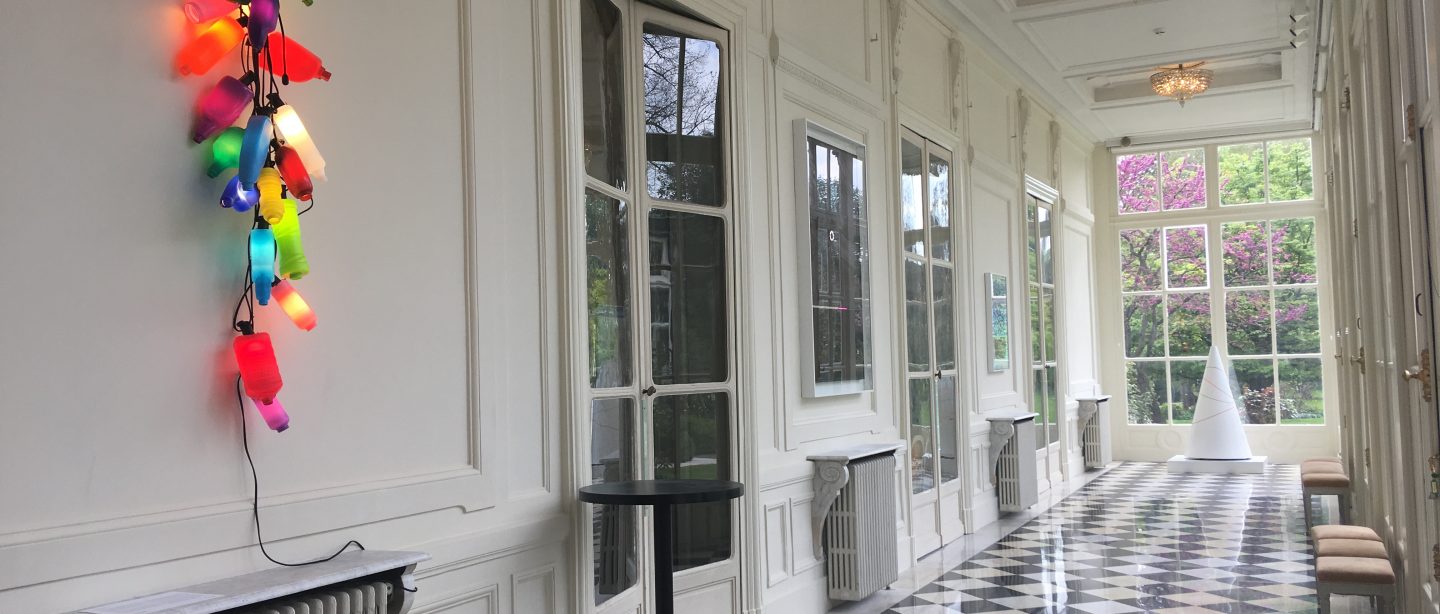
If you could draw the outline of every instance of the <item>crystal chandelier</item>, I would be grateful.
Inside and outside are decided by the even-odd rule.
[[[1189,65],[1179,64],[1174,67],[1167,67],[1160,71],[1151,75],[1150,80],[1152,88],[1156,94],[1176,99],[1183,108],[1186,101],[1207,90],[1213,77],[1213,71],[1199,68],[1205,62],[1201,62]]]

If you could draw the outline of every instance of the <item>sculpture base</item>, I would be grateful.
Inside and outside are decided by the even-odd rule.
[[[1260,474],[1264,472],[1268,457],[1264,456],[1254,456],[1248,459],[1234,460],[1208,460],[1190,459],[1182,454],[1170,458],[1167,464],[1169,473],[1201,473],[1224,474]]]

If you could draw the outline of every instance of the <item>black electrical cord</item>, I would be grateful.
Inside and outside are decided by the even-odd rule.
[[[283,562],[274,558],[268,551],[263,537],[259,512],[259,493],[258,474],[248,444],[248,437],[244,412],[242,379],[237,374],[236,385],[237,405],[239,409],[241,421],[242,446],[252,474],[252,515],[257,537],[257,542],[263,555],[273,564],[288,567],[300,567],[329,561],[334,559],[354,545],[360,550],[365,550],[365,546],[356,540],[350,540],[334,553],[327,557],[306,562],[296,563]]]

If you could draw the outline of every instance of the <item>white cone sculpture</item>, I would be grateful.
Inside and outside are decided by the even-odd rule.
[[[1252,455],[1242,423],[1226,366],[1218,348],[1212,346],[1198,395],[1186,458],[1194,460],[1241,460],[1250,459]]]

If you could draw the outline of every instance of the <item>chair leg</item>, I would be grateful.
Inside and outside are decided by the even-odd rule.
[[[1351,524],[1350,519],[1351,514],[1350,507],[1351,499],[1349,493],[1338,495],[1339,514],[1341,520],[1341,524]]]
[[[1304,491],[1302,495],[1305,519],[1305,525],[1308,529],[1312,527],[1312,498],[1309,491]]]
[[[1317,600],[1321,614],[1330,614],[1331,610],[1330,600],[1331,596],[1328,590],[1319,589],[1317,592]]]

